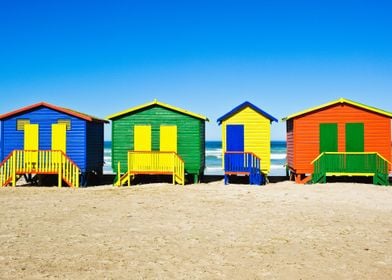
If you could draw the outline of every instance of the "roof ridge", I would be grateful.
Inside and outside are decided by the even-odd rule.
[[[279,121],[274,117],[268,113],[261,109],[255,105],[248,101],[246,101],[242,103],[234,108],[230,111],[224,115],[217,119],[218,124],[220,124],[225,120],[230,117],[237,112],[241,110],[246,107],[250,107],[251,108],[268,119],[272,122],[274,121],[277,122]]]
[[[106,119],[110,119],[110,120],[121,116],[127,114],[140,110],[144,109],[151,106],[156,105],[175,111],[183,114],[207,121],[209,121],[210,120],[206,117],[202,115],[198,114],[192,112],[166,103],[158,101],[159,100],[155,99],[152,102],[146,103],[138,106],[132,107],[126,110],[121,111],[117,113],[107,116]]]
[[[0,115],[0,120],[19,114],[27,111],[35,109],[41,106],[70,115],[79,118],[92,122],[103,122],[107,123],[107,121],[103,119],[97,118],[90,115],[66,108],[55,105],[42,101],[41,102],[35,103],[9,112],[4,114]]]
[[[389,112],[372,106],[366,105],[365,104],[341,97],[341,98],[338,99],[318,106],[313,107],[288,116],[281,119],[284,121],[300,116],[319,110],[328,107],[335,105],[339,103],[341,104],[344,103],[357,107],[376,113],[387,116],[391,118],[392,118],[392,112]]]

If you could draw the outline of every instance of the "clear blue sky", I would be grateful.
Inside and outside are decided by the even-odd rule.
[[[220,139],[220,131],[216,119],[244,101],[249,101],[279,119],[295,112],[339,98],[345,97],[392,112],[392,5],[390,1],[333,1],[246,1],[115,1],[21,1],[15,0],[0,2],[0,113],[4,113],[35,102],[45,101],[101,117],[156,99],[209,117],[211,121],[207,126],[207,139]],[[272,125],[272,139],[285,139],[285,123]],[[105,138],[110,138],[110,130],[108,126]]]

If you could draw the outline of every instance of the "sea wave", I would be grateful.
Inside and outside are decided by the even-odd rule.
[[[270,165],[270,167],[271,171],[273,169],[285,169],[285,167],[282,163],[282,165],[278,164],[274,164]]]
[[[271,155],[271,159],[274,160],[286,159],[286,154],[284,153],[278,153],[276,154],[272,153]]]
[[[223,175],[224,173],[224,172],[222,167],[209,167],[207,166],[204,171],[205,171],[206,176],[207,175]]]
[[[215,149],[209,150],[207,149],[205,153],[206,157],[214,157],[220,159],[222,159],[222,149]]]

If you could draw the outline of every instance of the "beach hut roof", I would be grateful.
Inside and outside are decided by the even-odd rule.
[[[334,105],[339,104],[347,104],[351,105],[355,107],[361,108],[365,110],[379,114],[387,117],[392,118],[392,113],[373,107],[369,106],[343,98],[339,99],[331,102],[315,107],[302,111],[284,118],[281,120],[285,121],[302,116],[306,114],[311,113],[315,111],[321,110]]]
[[[146,109],[146,108],[154,106],[158,106],[174,111],[193,117],[199,119],[206,121],[209,121],[208,118],[202,115],[196,114],[180,108],[161,102],[160,102],[155,99],[154,101],[138,106],[125,110],[115,114],[111,115],[106,118],[107,119],[111,120],[122,116],[127,114]]]
[[[238,112],[242,110],[247,107],[249,107],[253,109],[255,111],[267,118],[272,122],[274,122],[272,121],[278,122],[278,120],[269,114],[259,108],[253,104],[247,101],[246,101],[235,108],[229,112],[218,119],[217,122],[220,124],[218,125],[222,124],[222,122],[234,115]]]
[[[77,118],[92,122],[108,123],[108,121],[94,117],[93,116],[82,113],[69,109],[57,106],[44,102],[41,102],[31,105],[12,111],[11,112],[0,115],[0,120],[2,120],[33,110],[40,107],[44,107],[63,113],[73,116]]]

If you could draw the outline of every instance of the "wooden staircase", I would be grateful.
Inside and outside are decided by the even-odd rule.
[[[27,174],[33,175],[42,174],[58,174],[58,186],[62,188],[62,181],[64,180],[68,186],[79,188],[79,177],[80,169],[64,152],[56,150],[15,150],[8,155],[8,156],[0,165],[0,186],[4,187],[9,185],[16,186],[16,182],[19,176]]]
[[[131,182],[136,175],[172,175],[173,179],[173,184],[177,183],[181,185],[185,185],[185,171],[184,162],[178,154],[174,152],[162,152],[156,151],[142,152],[128,151],[128,162],[127,171],[121,176],[121,167],[119,162],[118,167],[118,173],[115,182],[115,186],[121,186],[127,183],[129,186]]]
[[[225,184],[229,184],[229,175],[245,175],[249,176],[249,183],[252,185],[260,185],[265,184],[265,176],[261,170],[261,162],[260,158],[253,153],[247,152],[225,152],[224,158],[225,164]]]
[[[326,183],[327,176],[360,176],[373,177],[373,184],[389,186],[389,180],[388,167],[391,163],[378,153],[374,152],[324,152],[317,157],[312,163],[314,166],[314,171],[312,175],[312,183]]]

